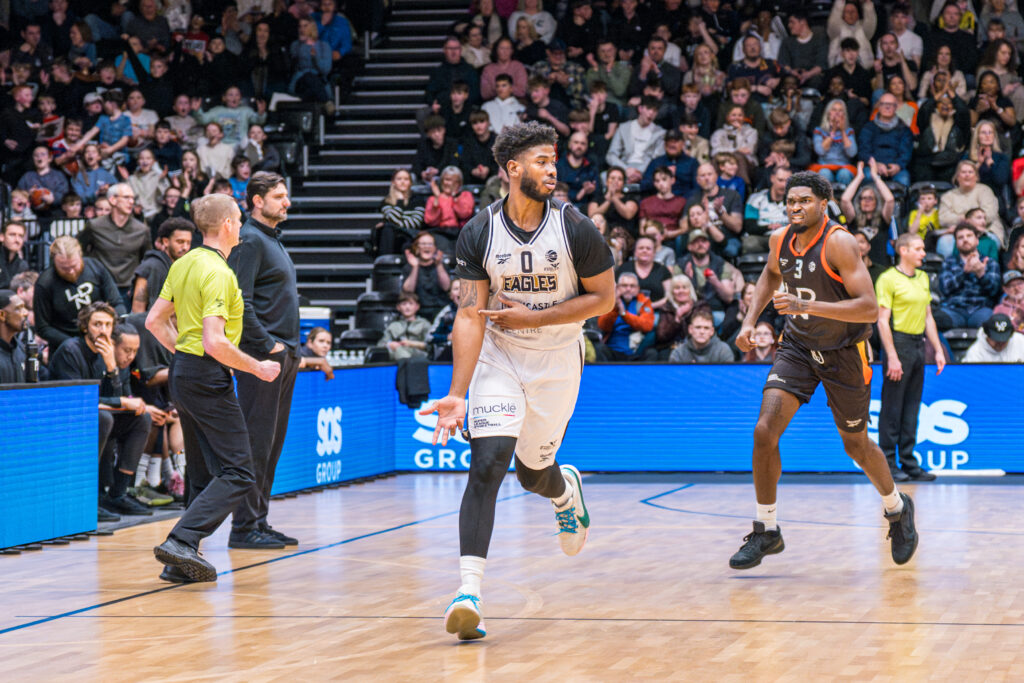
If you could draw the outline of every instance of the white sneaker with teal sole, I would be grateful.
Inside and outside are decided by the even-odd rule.
[[[459,593],[453,600],[445,611],[444,618],[445,629],[449,633],[456,634],[459,640],[470,640],[482,638],[486,635],[480,604],[480,598],[469,594]]]
[[[559,530],[558,534],[561,547],[564,553],[571,556],[578,554],[582,549],[587,539],[590,523],[589,513],[585,504],[582,489],[581,475],[577,469],[570,465],[562,465],[560,468],[563,476],[572,490],[572,505],[567,509],[555,512]]]

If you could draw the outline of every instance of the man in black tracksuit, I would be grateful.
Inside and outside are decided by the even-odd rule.
[[[278,225],[286,219],[290,203],[284,179],[275,173],[257,172],[249,181],[247,191],[251,215],[240,230],[240,242],[227,261],[236,274],[244,301],[243,330],[239,348],[258,360],[271,360],[281,363],[281,372],[274,381],[265,382],[246,372],[236,372],[238,399],[246,419],[254,464],[255,486],[234,511],[229,547],[244,549],[278,549],[297,544],[297,540],[273,529],[267,521],[270,495],[277,463],[282,450],[290,412],[292,394],[299,363],[299,306],[295,267],[280,241]]]

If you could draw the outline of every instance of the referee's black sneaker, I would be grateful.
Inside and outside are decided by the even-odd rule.
[[[730,567],[734,569],[747,569],[752,568],[760,564],[762,559],[765,555],[781,553],[785,548],[780,526],[770,531],[766,531],[764,523],[757,521],[753,521],[753,531],[744,538],[745,543],[731,558],[729,562]]]
[[[937,477],[934,473],[927,471],[920,467],[914,467],[910,468],[905,468],[902,470],[910,480],[919,481],[934,481]]]
[[[253,529],[247,532],[238,532],[232,531],[229,537],[228,547],[235,549],[272,550],[279,550],[285,548],[285,543],[275,537],[268,535],[257,529]]]
[[[913,555],[918,544],[918,537],[914,520],[914,505],[912,500],[906,493],[899,493],[905,507],[898,513],[885,513],[885,518],[889,522],[890,528],[887,538],[891,539],[891,554],[895,563],[899,565],[907,563]]]
[[[216,569],[198,553],[196,549],[172,537],[168,537],[162,544],[154,548],[154,554],[157,560],[166,565],[175,567],[190,580],[196,582],[209,582],[216,581],[217,577]]]
[[[261,524],[258,529],[265,535],[284,543],[285,546],[297,546],[300,542],[295,538],[287,535],[273,528],[268,524]]]
[[[165,565],[158,579],[171,583],[180,584],[193,582],[177,567],[169,565]]]

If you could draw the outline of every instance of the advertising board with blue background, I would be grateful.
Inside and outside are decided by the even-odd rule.
[[[584,371],[579,399],[558,458],[587,471],[749,471],[753,433],[768,365],[686,366],[682,365],[588,365]],[[953,365],[936,378],[933,367],[928,368],[920,414],[917,453],[927,469],[967,471],[994,470],[1024,473],[1024,421],[1021,417],[1024,365]],[[856,471],[856,466],[845,454],[822,389],[798,412],[780,443],[784,471]],[[395,459],[398,470],[462,470],[468,468],[469,446],[459,436],[445,447],[430,445],[435,417],[418,416],[412,409],[396,407]],[[445,395],[450,380],[451,366],[437,365],[430,368],[432,399]],[[880,406],[881,370],[875,365],[869,435],[876,440]]]

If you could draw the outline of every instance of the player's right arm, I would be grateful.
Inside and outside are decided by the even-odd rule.
[[[480,311],[487,303],[489,295],[489,280],[463,280],[462,291],[451,335],[453,358],[452,378],[448,395],[422,410],[421,414],[439,413],[433,437],[434,444],[440,438],[442,445],[446,445],[448,438],[464,427],[466,408],[465,398],[481,350],[487,319]]]
[[[753,336],[754,329],[758,318],[782,283],[782,276],[778,261],[778,255],[782,240],[787,231],[785,227],[773,232],[770,237],[770,256],[756,284],[751,304],[745,316],[739,333],[736,339],[736,346],[745,353],[754,347]]]

